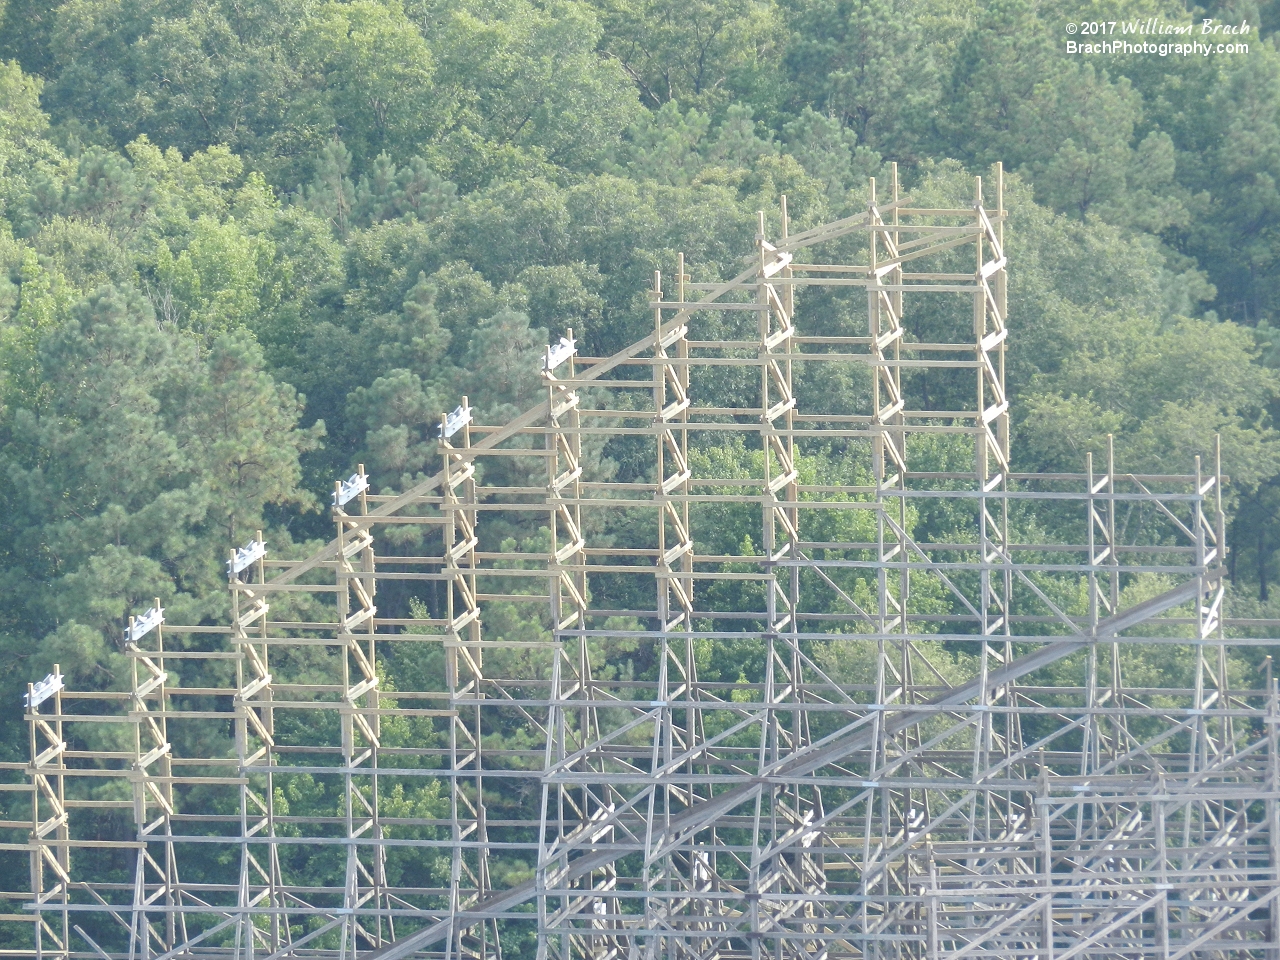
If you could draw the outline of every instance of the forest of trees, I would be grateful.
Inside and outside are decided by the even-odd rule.
[[[1018,470],[1074,470],[1113,433],[1124,469],[1181,473],[1221,435],[1231,513],[1233,614],[1280,617],[1280,265],[1280,51],[1269,31],[1280,4],[1240,0],[1193,12],[1159,0],[263,0],[0,0],[0,472],[7,500],[0,526],[0,697],[16,712],[21,687],[59,660],[76,683],[100,686],[125,617],[160,596],[176,622],[215,621],[225,613],[225,549],[263,527],[276,555],[299,555],[332,532],[326,492],[362,460],[382,493],[437,469],[433,425],[467,393],[483,422],[501,422],[538,396],[536,354],[571,325],[588,355],[608,355],[649,330],[645,286],[683,250],[699,280],[731,275],[755,232],[755,213],[785,194],[804,225],[863,209],[867,177],[898,161],[908,192],[1004,163],[1009,173],[1011,385]],[[1189,57],[1068,55],[1066,22],[1144,19],[1249,23],[1248,52]]]

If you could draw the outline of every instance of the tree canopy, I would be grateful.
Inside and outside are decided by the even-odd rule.
[[[589,355],[607,355],[652,329],[644,290],[682,251],[698,281],[733,274],[756,229],[755,214],[785,195],[801,226],[862,210],[867,179],[897,161],[909,193],[942,196],[998,159],[1009,169],[1011,364],[1016,466],[1027,471],[1075,470],[1113,434],[1119,460],[1133,469],[1181,473],[1221,435],[1230,484],[1235,609],[1274,617],[1280,549],[1280,166],[1280,56],[1265,7],[1229,0],[1194,15],[1254,23],[1246,53],[1089,59],[1067,53],[1062,24],[1083,19],[1189,21],[1187,10],[1160,0],[1096,0],[1080,8],[1048,0],[338,0],[7,0],[0,23],[0,468],[11,496],[0,533],[0,638],[10,692],[56,659],[107,684],[122,618],[157,595],[184,617],[217,619],[226,599],[219,569],[227,545],[265,528],[275,550],[300,555],[329,530],[319,506],[335,478],[366,462],[379,492],[402,490],[435,464],[433,425],[466,394],[485,421],[502,421],[536,397],[535,355],[571,326]],[[815,409],[837,406],[858,384],[828,381],[808,386]],[[591,453],[622,474],[643,470],[624,446]],[[494,548],[539,536],[515,525],[493,531]],[[823,470],[855,470],[841,451],[814,451]],[[908,377],[908,390],[925,399],[947,386]],[[745,452],[700,451],[728,463]]]

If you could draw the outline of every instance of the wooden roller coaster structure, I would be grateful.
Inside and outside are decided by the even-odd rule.
[[[535,960],[746,960],[1280,957],[1280,772],[1277,687],[1235,655],[1252,644],[1223,618],[1225,542],[1220,458],[1175,477],[1124,474],[1107,451],[1076,474],[1013,473],[1005,370],[1008,329],[1002,171],[965,206],[921,207],[871,182],[864,213],[793,234],[785,207],[760,221],[754,249],[737,277],[695,283],[682,260],[650,290],[653,332],[608,358],[581,357],[571,331],[541,357],[544,400],[497,427],[477,424],[466,401],[439,422],[439,472],[399,494],[374,495],[362,467],[333,492],[334,540],[305,560],[273,558],[260,536],[228,555],[229,624],[175,626],[157,605],[131,619],[123,648],[133,667],[127,690],[68,690],[57,672],[29,689],[30,761],[5,788],[30,797],[30,819],[4,822],[9,850],[30,852],[29,887],[11,896],[9,953],[49,960],[516,958]],[[904,383],[926,375],[967,401],[952,409],[911,409]],[[645,464],[621,478],[598,464],[617,443]],[[738,683],[707,667],[712,655],[743,664]],[[537,538],[503,542],[504,532],[534,526]],[[723,534],[750,528],[733,549]]]

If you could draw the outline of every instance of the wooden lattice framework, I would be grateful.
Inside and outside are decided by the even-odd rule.
[[[335,540],[303,561],[271,558],[261,537],[229,555],[230,625],[186,627],[165,623],[159,606],[128,629],[129,691],[68,691],[59,680],[29,694],[30,762],[10,790],[30,795],[30,820],[8,820],[9,850],[30,851],[30,885],[4,922],[31,930],[35,957],[164,960],[180,956],[537,958],[1004,958],[1280,956],[1278,701],[1272,678],[1233,675],[1232,648],[1271,642],[1226,638],[1221,464],[1176,476],[1137,476],[1086,457],[1082,474],[1017,474],[1010,467],[1004,186],[999,168],[967,207],[923,208],[871,181],[865,213],[792,234],[784,198],[772,240],[764,213],[747,267],[733,279],[696,282],[682,259],[652,286],[653,333],[608,358],[579,357],[572,330],[542,360],[545,400],[498,427],[474,424],[467,400],[439,423],[440,472],[398,495],[373,495],[362,467],[334,490]],[[905,378],[967,378],[969,400],[957,409],[910,409]],[[806,300],[866,294],[863,328],[806,313]],[[611,442],[643,453],[647,467],[621,480],[589,466]],[[832,370],[862,385],[861,404],[832,409],[810,385]],[[836,446],[862,464],[860,475],[814,476],[805,451]],[[933,503],[966,521],[947,538],[921,538],[921,513]],[[748,512],[759,518],[743,549],[713,553],[705,546]],[[712,649],[743,660],[741,683],[699,676]],[[543,529],[539,542],[501,546],[487,530],[527,529],[530,514]],[[1130,680],[1127,672],[1154,648],[1175,666]],[[914,330],[909,307],[941,302],[926,332]],[[941,447],[965,457],[960,467],[918,466]],[[705,452],[740,444],[732,469]]]

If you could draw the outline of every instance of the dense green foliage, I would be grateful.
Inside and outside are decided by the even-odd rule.
[[[1003,159],[1009,174],[1012,345],[1009,366],[1020,470],[1075,469],[1113,433],[1126,468],[1184,472],[1221,432],[1234,516],[1234,609],[1274,613],[1280,524],[1280,439],[1273,430],[1280,362],[1280,50],[1264,28],[1272,11],[1242,0],[1196,15],[1254,24],[1247,54],[1085,60],[1065,54],[1063,24],[1088,19],[1190,18],[1165,0],[994,0],[66,0],[8,0],[0,26],[0,175],[0,470],[10,501],[0,526],[0,647],[5,653],[3,700],[57,659],[82,683],[117,684],[114,642],[127,612],[159,595],[179,620],[222,615],[225,547],[264,526],[274,552],[299,554],[329,532],[324,491],[361,459],[384,491],[434,469],[433,423],[466,392],[487,422],[501,421],[537,397],[535,354],[570,325],[593,356],[611,353],[647,330],[643,288],[683,250],[697,280],[728,275],[751,242],[757,209],[774,209],[781,192],[802,224],[848,214],[865,203],[865,178],[898,160],[909,191],[940,198],[965,197],[967,175]],[[625,444],[604,453],[620,476],[644,472],[643,459]],[[834,404],[857,384],[809,383],[810,407]],[[842,323],[841,305],[814,295],[807,315]],[[536,529],[493,529],[494,544],[536,539]],[[915,377],[907,386],[926,403],[948,387]],[[830,469],[852,469],[841,451],[814,451]]]

